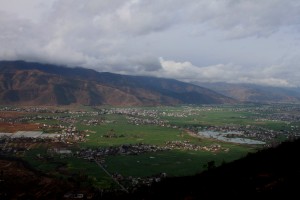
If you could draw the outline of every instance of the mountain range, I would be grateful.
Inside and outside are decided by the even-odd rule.
[[[100,72],[90,69],[77,67],[73,68],[54,65],[20,61],[0,61],[0,105],[70,105],[74,104],[87,105],[136,106],[147,105],[145,106],[162,105],[195,104],[211,104],[236,103],[234,99],[205,88],[191,84],[182,82],[172,79],[159,78],[140,76],[133,76],[116,74],[105,72]]]
[[[199,82],[187,83],[172,79],[138,76],[123,75],[106,72],[98,72],[94,70],[78,67],[73,68],[69,67],[55,65],[21,61],[0,61],[0,105],[70,105],[74,104],[83,105],[100,105],[123,106],[144,106],[167,105],[192,104],[214,104],[255,102],[254,103],[300,103],[300,88],[275,87],[250,84],[235,84],[218,82],[216,83]]]
[[[233,98],[241,102],[267,103],[300,103],[300,88],[294,87],[295,88],[289,87],[276,87],[259,85],[251,84],[235,84],[219,82],[215,83],[199,82],[194,82],[195,85],[198,85],[215,91],[226,96]]]

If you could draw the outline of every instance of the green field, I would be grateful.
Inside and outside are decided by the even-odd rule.
[[[64,156],[56,154],[50,156],[48,151],[49,145],[43,144],[29,150],[23,155],[23,159],[27,161],[36,169],[51,175],[63,178],[76,178],[85,177],[83,184],[91,184],[100,188],[113,188],[117,187],[113,180],[94,162],[77,157],[73,154],[83,149],[94,150],[98,148],[118,147],[125,144],[137,144],[154,145],[160,147],[165,147],[167,142],[174,141],[188,142],[193,145],[204,146],[215,144],[229,150],[213,152],[202,150],[193,150],[175,149],[155,152],[141,153],[137,155],[107,155],[103,157],[105,169],[111,174],[118,173],[125,177],[149,177],[163,172],[170,176],[180,176],[193,175],[207,169],[206,164],[213,160],[217,166],[240,158],[263,147],[262,145],[249,145],[224,142],[209,138],[199,137],[189,133],[187,130],[198,131],[212,127],[222,128],[226,127],[241,128],[250,127],[254,130],[275,131],[296,131],[299,125],[298,121],[273,120],[273,107],[261,105],[224,105],[222,106],[193,106],[159,107],[114,108],[110,107],[79,107],[73,108],[72,112],[58,113],[49,112],[38,114],[43,118],[38,118],[29,122],[45,124],[49,125],[48,132],[59,130],[55,128],[51,129],[52,125],[61,125],[65,127],[76,127],[78,131],[85,134],[85,141],[63,144],[63,147],[72,150],[73,156]],[[274,137],[278,141],[283,141],[287,138],[285,134]],[[164,124],[147,124],[150,120],[162,122]],[[134,123],[129,121],[130,117],[140,122]],[[88,121],[97,121],[94,125]],[[144,119],[147,123],[140,123]],[[31,112],[29,116],[35,116]],[[280,114],[285,111],[280,110]],[[275,141],[267,141],[270,143]]]
[[[37,149],[33,149],[27,152],[24,159],[31,164],[31,166],[40,171],[57,177],[65,179],[69,177],[80,179],[80,177],[84,177],[84,179],[79,181],[83,184],[91,184],[98,187],[103,188],[107,188],[116,187],[115,183],[111,179],[104,171],[100,169],[96,163],[77,158],[66,156],[58,156],[60,155],[51,156],[51,159],[47,159],[47,148],[39,148]]]
[[[107,162],[108,168],[111,172],[117,172],[122,174],[126,176],[130,176],[139,177],[150,176],[154,174],[158,174],[163,172],[168,174],[168,176],[182,176],[193,175],[202,171],[206,169],[205,164],[210,161],[215,161],[216,165],[220,165],[224,162],[229,162],[242,157],[252,150],[244,148],[237,148],[230,151],[231,152],[214,153],[202,151],[184,151],[180,150],[168,151],[156,153],[148,153],[136,156],[112,156],[107,158]]]

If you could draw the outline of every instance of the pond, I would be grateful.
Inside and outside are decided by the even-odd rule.
[[[264,144],[266,143],[262,141],[245,138],[233,137],[227,137],[225,136],[230,134],[233,135],[241,135],[241,133],[239,132],[225,132],[207,131],[200,131],[202,132],[198,132],[198,135],[209,138],[213,138],[219,140],[229,142],[243,144]]]

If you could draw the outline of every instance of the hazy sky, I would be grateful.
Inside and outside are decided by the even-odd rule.
[[[0,60],[22,60],[43,62],[73,66],[79,66],[117,73],[136,75],[148,75],[161,77],[174,78],[184,81],[228,82],[233,83],[238,82],[264,84],[278,86],[300,86],[300,0],[8,0],[0,0]]]

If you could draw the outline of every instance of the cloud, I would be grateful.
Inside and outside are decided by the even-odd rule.
[[[245,69],[245,67],[237,65],[231,63],[227,64],[220,64],[209,66],[199,67],[194,65],[190,62],[178,62],[170,60],[165,60],[162,58],[160,58],[162,68],[159,73],[160,76],[163,77],[175,78],[183,81],[190,82],[216,82],[239,83],[246,83],[259,84],[273,86],[288,87],[292,87],[297,86],[293,83],[299,83],[297,76],[293,76],[290,71],[283,66],[273,66],[267,67],[262,70],[259,67],[255,68]],[[286,77],[282,78],[281,73],[289,73]]]
[[[278,31],[284,27],[289,27],[299,29],[299,24],[300,16],[299,14],[300,2],[291,0],[283,2],[280,0],[243,0],[245,1],[227,0],[222,1],[214,0],[209,1],[200,1],[193,7],[191,16],[195,23],[207,23],[211,29],[218,29],[224,31],[227,38],[241,38],[254,36],[255,37],[267,37]]]
[[[99,71],[107,71],[126,74],[162,76],[188,81],[193,80],[220,81],[232,82],[236,81],[266,83],[285,85],[300,85],[299,78],[294,72],[300,61],[294,57],[287,57],[277,62],[271,57],[281,56],[283,50],[277,45],[268,45],[262,51],[262,38],[275,44],[279,43],[275,36],[280,33],[286,45],[287,54],[297,48],[289,48],[289,43],[296,43],[299,31],[300,11],[300,2],[292,0],[246,0],[242,1],[232,0],[190,0],[183,2],[179,0],[155,0],[151,1],[133,0],[113,0],[107,1],[91,0],[87,1],[77,0],[50,0],[46,2],[41,0],[27,0],[26,5],[16,0],[6,1],[0,1],[0,59],[5,60],[24,59],[24,60],[93,68]],[[249,60],[255,60],[264,64],[252,65]],[[189,60],[189,62],[177,62],[173,60]],[[235,42],[225,42],[223,39],[230,39]],[[165,60],[159,57],[167,57],[171,59]],[[251,49],[246,52],[250,45]]]

